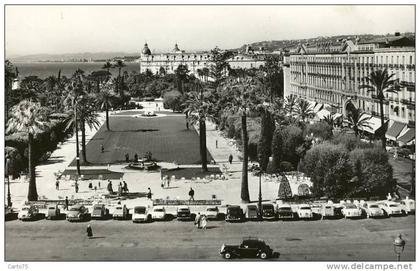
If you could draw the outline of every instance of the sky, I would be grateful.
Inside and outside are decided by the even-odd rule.
[[[380,34],[415,31],[415,6],[365,6],[286,6],[282,5],[260,6],[182,6],[178,5],[156,6],[15,6],[7,5],[5,16],[5,47],[7,56],[26,55],[45,53],[54,54],[92,52],[140,52],[145,42],[149,44],[150,49],[155,52],[164,52],[173,49],[175,43],[179,44],[180,49],[188,51],[212,49],[216,46],[223,49],[237,48],[247,43],[268,40],[297,39],[344,34]]]

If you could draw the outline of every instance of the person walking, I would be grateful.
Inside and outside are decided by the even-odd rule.
[[[228,158],[229,163],[232,164],[233,159],[233,155],[231,153]]]
[[[192,188],[191,186],[189,193],[187,194],[190,196],[189,200],[192,201],[190,200],[194,201],[194,196],[195,192]]]
[[[109,192],[109,194],[112,194],[113,193],[112,182],[109,180],[108,179],[107,189]]]
[[[201,228],[204,230],[206,230],[207,223],[207,219],[206,215],[202,215],[201,220]]]
[[[88,238],[91,239],[93,236],[93,232],[91,227],[90,224],[86,227],[88,228],[86,230]]]
[[[75,191],[77,194],[79,190],[79,186],[77,180],[75,183]]]
[[[218,140],[216,138],[215,144],[217,150],[218,147]]]
[[[101,153],[104,153],[104,147],[102,143],[100,146],[101,150]]]
[[[56,190],[59,190],[59,181],[57,178],[56,183]]]
[[[67,195],[65,198],[65,208],[63,209],[68,210],[69,202]]]
[[[138,155],[139,154],[135,153],[134,158],[134,162],[136,162],[137,164],[138,160]]]
[[[127,152],[125,155],[125,159],[126,163],[129,163],[129,155]]]
[[[129,192],[127,183],[124,181],[123,182],[123,192],[128,193]]]
[[[122,186],[121,181],[118,186],[118,196],[121,196],[122,192]]]
[[[150,201],[152,198],[152,193],[150,187],[148,189],[147,197]]]
[[[198,229],[201,227],[201,216],[200,212],[198,212],[195,218],[194,224],[195,224]]]

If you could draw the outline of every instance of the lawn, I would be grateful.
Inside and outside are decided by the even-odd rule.
[[[137,152],[139,158],[143,157],[147,151],[152,152],[152,157],[158,161],[173,162],[180,164],[200,164],[199,139],[197,132],[193,129],[187,130],[186,128],[184,115],[169,115],[171,116],[151,118],[137,118],[130,116],[126,116],[110,117],[110,131],[106,131],[105,123],[87,145],[87,159],[90,164],[95,165],[100,165],[125,162],[125,154],[128,153],[131,161]],[[207,151],[207,158],[209,162],[213,159]],[[103,144],[105,150],[102,154],[99,147]],[[75,166],[75,160],[72,161],[71,166]]]

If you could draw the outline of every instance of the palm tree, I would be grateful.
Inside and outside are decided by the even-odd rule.
[[[226,107],[231,109],[232,113],[236,113],[239,112],[241,116],[242,140],[243,156],[242,171],[241,194],[241,198],[243,202],[248,202],[250,201],[248,185],[248,143],[247,120],[247,113],[255,110],[257,104],[261,104],[261,100],[258,92],[261,88],[260,82],[254,78],[250,77],[243,78],[230,78],[221,82],[221,96],[229,96],[230,100],[227,103]]]
[[[28,136],[28,169],[30,177],[28,193],[28,201],[34,201],[38,200],[38,196],[37,192],[35,174],[35,165],[33,155],[33,145],[34,135],[39,132],[42,132],[45,128],[44,117],[42,113],[42,108],[39,103],[35,103],[29,100],[24,100],[11,108],[11,112],[6,131],[7,133],[18,132],[26,133]]]
[[[178,90],[180,93],[184,93],[184,83],[187,78],[189,71],[186,65],[180,64],[175,71],[175,72],[177,79],[178,86]]]
[[[91,129],[100,127],[100,123],[98,120],[99,115],[95,111],[95,103],[96,97],[91,95],[86,95],[82,96],[78,104],[78,110],[79,122],[81,133],[81,143],[82,148],[81,157],[81,164],[87,164],[86,145],[86,128],[85,130],[86,125]]]
[[[358,136],[360,131],[361,131],[365,128],[369,128],[371,129],[370,123],[369,121],[371,117],[369,117],[369,115],[364,113],[361,109],[357,109],[348,114],[348,115],[345,121],[348,125],[354,132],[356,136]]]
[[[395,74],[388,74],[387,68],[383,70],[372,71],[369,76],[364,78],[368,84],[363,84],[358,88],[362,89],[366,89],[369,93],[371,91],[375,93],[376,97],[379,101],[380,107],[381,123],[381,127],[383,128],[385,123],[384,111],[383,107],[385,96],[385,92],[389,92],[396,93],[399,91],[398,80],[396,79],[391,79]],[[381,134],[382,146],[385,150],[386,146],[386,138],[385,134],[387,129],[382,129],[381,130]]]
[[[331,114],[324,116],[325,117],[321,120],[324,121],[326,123],[332,128],[334,127],[334,121],[335,123],[333,116]]]
[[[184,113],[186,114],[187,119],[189,123],[194,124],[199,123],[200,148],[200,153],[202,168],[203,173],[208,171],[207,164],[207,158],[206,135],[206,119],[211,117],[210,111],[211,109],[211,104],[209,100],[204,98],[203,89],[199,82],[196,82],[196,85],[200,92],[193,92],[189,93],[183,107],[185,107]]]
[[[297,97],[293,95],[288,95],[284,100],[284,111],[286,115],[291,116],[293,115],[296,109],[296,108],[298,101]]]
[[[117,85],[117,92],[119,92],[121,98],[123,95],[121,82],[121,70],[126,66],[122,60],[117,60],[117,61],[114,65],[115,68],[118,68],[118,77],[116,87]]]
[[[308,118],[312,118],[314,115],[314,113],[310,106],[309,102],[303,99],[299,99],[295,108],[294,113],[295,117],[303,122],[305,122]]]
[[[105,109],[106,115],[106,127],[108,131],[110,130],[109,125],[109,108],[112,107],[112,100],[114,97],[113,93],[109,90],[111,89],[105,87],[105,88],[102,89],[97,97],[100,104],[100,107],[102,110]]]
[[[110,73],[110,69],[114,67],[108,60],[103,66],[102,69],[105,69],[108,73],[108,74]]]

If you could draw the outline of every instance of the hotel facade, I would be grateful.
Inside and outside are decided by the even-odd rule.
[[[415,50],[414,43],[405,37],[397,36],[386,39],[382,38],[361,43],[350,40],[301,45],[285,59],[284,71],[285,77],[284,83],[285,95],[293,95],[305,99],[323,109],[335,114],[346,115],[351,105],[360,109],[371,116],[371,128],[367,132],[373,133],[380,128],[380,112],[379,101],[374,92],[368,92],[364,89],[358,88],[362,85],[367,83],[365,79],[373,71],[380,69],[387,69],[389,74],[394,74],[393,79],[398,79],[400,90],[396,93],[385,93],[384,112],[388,127],[386,136],[389,140],[405,144],[414,143],[415,112]]]

